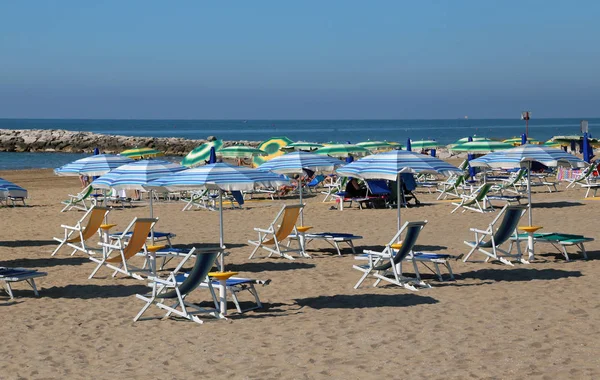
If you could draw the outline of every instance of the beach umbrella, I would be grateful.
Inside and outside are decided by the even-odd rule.
[[[549,167],[566,166],[574,168],[582,168],[586,166],[585,162],[575,156],[558,149],[541,145],[536,145],[526,144],[521,146],[497,152],[494,152],[473,160],[470,162],[471,166],[489,168],[528,168],[527,182],[528,202],[528,209],[529,213],[528,218],[529,226],[532,226],[531,186],[531,177],[530,172],[532,162],[538,162]]]
[[[514,148],[514,147],[510,144],[499,141],[487,140],[481,140],[475,141],[470,142],[466,142],[455,145],[449,149],[452,151],[457,152],[486,153]]]
[[[253,166],[256,167],[276,157],[283,155],[285,153],[280,149],[293,143],[293,141],[286,137],[274,137],[262,142],[257,148],[266,152],[267,152],[267,156],[257,156],[253,157]]]
[[[361,146],[356,145],[352,144],[330,144],[332,145],[327,145],[321,148],[317,149],[314,153],[322,155],[327,155],[333,157],[346,157],[349,155],[365,155],[370,154],[369,150]]]
[[[472,136],[466,136],[468,137],[464,137],[458,140],[453,144],[451,145],[455,145],[465,143],[471,141],[488,141],[491,139],[484,137]]]
[[[324,145],[317,143],[311,142],[299,141],[290,144],[282,148],[285,149],[297,150],[310,151],[315,150],[324,146]]]
[[[133,159],[123,156],[107,154],[99,154],[77,160],[63,166],[54,170],[54,174],[61,176],[77,176],[81,175],[100,176],[105,174],[123,165],[134,162]]]
[[[192,167],[206,164],[210,156],[211,148],[219,149],[223,144],[223,140],[214,140],[200,145],[187,154],[181,162],[181,165],[188,167]]]
[[[513,144],[511,145],[517,146],[522,145],[523,138],[521,137],[514,137],[509,139],[503,140],[504,143]],[[540,141],[528,137],[527,139],[527,143],[530,144],[538,144],[539,142]]]
[[[399,145],[400,144],[392,144],[388,142],[384,141],[367,141],[363,142],[360,142],[355,145],[374,151],[384,149],[392,149]]]
[[[323,155],[301,151],[299,152],[294,152],[279,156],[259,166],[258,169],[265,171],[270,171],[279,174],[300,174],[299,182],[298,186],[299,190],[300,203],[302,204],[302,189],[301,176],[305,170],[318,171],[332,171],[343,164],[342,161]],[[303,213],[301,210],[300,217],[300,222],[303,226]]]
[[[408,151],[412,151],[412,147],[411,140],[410,138],[407,139],[406,150]]]
[[[440,173],[444,174],[455,173],[462,173],[462,170],[447,163],[437,158],[414,152],[399,150],[394,150],[369,156],[360,159],[337,170],[338,174],[348,177],[355,177],[363,179],[383,179],[397,182],[398,205],[397,210],[397,228],[400,229],[401,219],[400,205],[401,189],[401,173]]]
[[[216,153],[222,157],[235,158],[248,158],[256,156],[264,156],[268,154],[265,151],[255,148],[243,145],[237,145],[219,149]]]
[[[251,168],[236,166],[224,163],[214,163],[178,172],[158,179],[145,186],[150,188],[157,187],[167,188],[170,191],[187,191],[203,189],[215,190],[219,190],[220,247],[225,248],[224,241],[222,191],[245,191],[252,190],[258,186],[277,187],[290,182],[275,174]],[[224,271],[224,264],[222,255],[220,269]]]
[[[144,148],[136,148],[123,151],[119,154],[122,156],[128,157],[132,159],[149,158],[159,156],[164,154],[161,151],[146,147]]]
[[[416,150],[429,149],[434,149],[441,146],[437,141],[433,140],[421,140],[417,141],[411,141],[411,146],[412,150],[418,149]]]
[[[558,148],[562,146],[563,145],[559,142],[551,140],[547,140],[543,145],[545,146]]]
[[[0,178],[0,197],[10,197],[23,198],[27,198],[27,190],[9,181]],[[6,220],[4,221],[7,223],[10,221]]]

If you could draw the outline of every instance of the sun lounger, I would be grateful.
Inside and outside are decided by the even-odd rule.
[[[142,251],[146,252],[146,242],[151,230],[158,220],[157,218],[134,218],[125,231],[118,236],[111,235],[111,241],[107,243],[103,242],[99,243],[102,248],[102,258],[100,259],[90,256],[90,259],[98,264],[89,277],[91,279],[103,265],[114,270],[113,278],[118,272],[137,279],[143,279],[143,277],[134,272],[144,271],[148,272],[147,270],[133,267],[128,261],[131,258]]]
[[[36,270],[24,268],[14,268],[0,267],[0,280],[4,285],[6,292],[12,300],[14,297],[11,286],[11,283],[25,281],[32,287],[35,296],[39,296],[39,294],[35,282],[35,278],[42,277],[48,274],[44,272],[40,272]]]
[[[69,194],[69,199],[61,202],[61,203],[65,205],[61,212],[69,211],[73,209],[86,211],[92,206],[88,206],[87,202],[90,201],[90,196],[93,191],[92,185],[88,185],[88,186],[84,188],[81,192],[75,195]]]
[[[562,253],[567,262],[570,260],[567,250],[567,247],[574,246],[579,249],[582,255],[586,260],[588,257],[583,243],[594,241],[594,238],[587,237],[580,235],[557,233],[554,232],[550,233],[533,233],[534,243],[547,243],[551,244]],[[518,237],[524,240],[528,239],[528,234],[519,234]]]
[[[472,194],[468,195],[461,195],[461,202],[459,203],[453,202],[452,205],[457,206],[450,212],[453,213],[462,208],[464,213],[466,210],[470,210],[482,213],[495,210],[487,198],[489,192],[492,184],[484,184],[479,188],[475,190]]]
[[[369,250],[363,251],[365,255],[356,259],[368,259],[368,264],[364,265],[354,265],[353,268],[364,273],[354,287],[356,289],[370,276],[377,278],[373,286],[377,286],[382,280],[383,281],[415,291],[417,290],[416,286],[427,287],[431,287],[419,279],[416,261],[412,261],[415,272],[418,276],[414,278],[402,277],[402,262],[411,255],[415,244],[421,231],[428,221],[420,221],[418,222],[406,222],[385,247],[381,252]],[[405,237],[401,244],[397,243],[401,235],[406,232]]]
[[[580,185],[584,188],[587,189],[585,196],[585,198],[588,198],[592,190],[594,191],[593,197],[596,197],[598,189],[600,189],[600,183],[589,183],[591,184],[586,184]]]
[[[217,318],[223,318],[218,309],[218,301],[211,283],[207,283],[210,291],[214,305],[214,309],[206,309],[185,301],[189,293],[198,288],[201,283],[206,281],[208,274],[213,266],[220,250],[210,251],[194,255],[196,250],[192,249],[182,260],[174,270],[164,279],[154,276],[148,278],[151,282],[152,291],[150,295],[143,295],[137,294],[136,297],[147,302],[133,320],[137,322],[140,318],[148,309],[153,304],[162,309],[167,311],[166,318],[174,314],[200,324],[204,322],[196,315],[202,313]],[[191,271],[186,275],[180,272],[183,266],[192,256],[195,256],[195,262]],[[168,305],[165,301],[175,302]]]
[[[513,264],[508,258],[514,258],[522,263],[529,263],[522,258],[520,243],[522,240],[516,232],[520,220],[527,210],[527,206],[515,205],[506,205],[501,210],[499,214],[495,217],[486,230],[471,228],[470,231],[475,233],[475,241],[464,241],[471,249],[462,261],[466,262],[474,252],[478,251],[486,256],[486,262],[490,259],[497,260],[507,265],[513,266]],[[513,255],[512,251],[513,243],[516,245],[517,253]],[[509,244],[508,249],[499,248],[505,243]],[[496,231],[494,229],[502,216],[502,220]]]
[[[235,277],[231,277],[226,280],[226,293],[231,296],[237,310],[240,314],[245,312],[262,308],[263,306],[261,302],[257,291],[255,285],[261,285],[265,286],[269,284],[270,280],[264,281],[246,278]],[[240,304],[238,293],[244,292],[248,291],[253,298],[252,306],[243,309]],[[220,291],[221,286],[220,282],[209,278],[210,286],[207,280],[198,285],[202,288],[207,288],[212,287],[212,288]]]
[[[52,256],[53,256],[65,245],[73,249],[72,255],[79,251],[87,254],[91,254],[92,248],[86,245],[86,241],[97,234],[100,236],[100,227],[103,223],[107,214],[111,211],[106,207],[94,206],[86,212],[82,218],[73,226],[61,225],[61,228],[64,228],[64,237],[60,238],[54,237],[53,239],[59,242],[58,247],[53,251]],[[83,224],[87,218],[87,224]]]
[[[296,205],[284,205],[268,228],[264,229],[258,228],[253,228],[258,234],[258,240],[248,240],[249,243],[256,246],[249,257],[251,260],[260,248],[269,252],[268,258],[274,254],[291,260],[295,259],[290,254],[296,252],[302,257],[310,257],[305,252],[300,239],[298,239],[298,249],[290,249],[290,247],[283,244],[283,241],[287,239],[291,235],[297,235],[296,223],[300,213],[304,206],[300,204]],[[281,224],[277,229],[276,224],[281,217]]]
[[[507,180],[503,180],[501,183],[492,185],[491,192],[497,192],[501,195],[503,195],[505,191],[511,192],[517,194],[522,194],[526,188],[526,184],[527,183],[523,184],[523,180],[525,177],[526,169],[521,169]]]
[[[361,239],[364,237],[356,235],[345,233],[324,232],[322,233],[315,233],[293,234],[288,237],[291,239],[304,239],[302,245],[305,248],[311,241],[316,240],[322,240],[328,243],[336,249],[337,253],[341,256],[341,252],[339,244],[344,243],[348,245],[351,249],[352,253],[356,253],[354,245],[353,240]]]
[[[577,177],[572,180],[569,180],[569,184],[566,187],[567,189],[575,186],[576,185],[588,185],[593,183],[592,180],[594,178],[594,174],[597,170],[597,162],[592,163],[594,164],[589,165],[584,169],[580,173]]]
[[[465,184],[466,176],[467,175],[463,174],[457,177],[449,179],[445,182],[441,182],[438,184],[442,187],[436,190],[441,193],[439,195],[437,198],[438,200],[445,199],[449,196],[456,198],[460,198],[460,195],[464,192],[463,188]]]

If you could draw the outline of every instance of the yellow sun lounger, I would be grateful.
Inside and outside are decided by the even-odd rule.
[[[54,237],[53,239],[59,242],[59,246],[53,251],[52,256],[53,256],[65,245],[73,249],[72,255],[79,251],[89,254],[91,249],[85,245],[87,240],[88,240],[96,234],[100,235],[100,227],[105,219],[106,215],[110,212],[109,208],[97,206],[94,206],[84,214],[84,215],[74,226],[62,225],[61,226],[64,230],[64,237],[60,238]],[[84,227],[83,223],[87,218],[87,223]]]

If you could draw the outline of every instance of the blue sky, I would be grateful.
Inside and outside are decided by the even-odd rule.
[[[59,118],[177,118],[242,119],[394,118],[517,117],[522,109],[531,109],[536,117],[598,117],[600,50],[598,46],[600,1],[460,1],[214,1],[69,1],[19,0],[0,3],[0,117]]]

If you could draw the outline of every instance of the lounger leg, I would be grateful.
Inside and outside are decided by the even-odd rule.
[[[371,272],[371,269],[368,269],[361,277],[357,283],[355,284],[354,289],[359,289],[357,288],[361,285]]]
[[[252,259],[258,250],[261,246],[262,245],[260,237],[259,236],[259,241],[258,241],[256,246],[249,257],[249,259]]]
[[[35,296],[39,297],[39,293],[36,286],[35,281],[33,278],[26,280],[32,288]]]
[[[353,243],[352,240],[349,240],[348,243],[350,246],[352,250],[353,254],[356,254],[356,251]]]
[[[339,256],[341,256],[341,253],[339,245],[336,241],[333,241],[334,246],[336,249]]]
[[[133,320],[134,322],[138,321],[141,317],[154,302],[156,297],[154,296],[150,298],[145,297],[141,295],[137,294],[136,297],[146,302],[146,303],[142,308],[139,313],[135,316]]]
[[[584,246],[584,243],[582,243],[579,245],[584,258],[585,259],[587,260],[588,258],[587,253]]]
[[[8,295],[9,295],[10,299],[14,299],[14,296],[9,282],[5,281],[4,282],[5,288]]]
[[[60,243],[56,249],[52,252],[51,256],[53,256],[63,247],[66,242],[66,240],[62,241],[57,239],[57,238],[54,239],[60,242]]]
[[[562,245],[561,247],[562,247],[563,254],[566,260],[566,261],[570,261],[566,247],[567,246]]]

